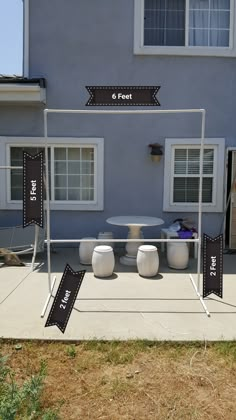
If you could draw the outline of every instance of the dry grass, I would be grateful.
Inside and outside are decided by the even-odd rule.
[[[21,382],[30,375],[36,372],[42,359],[46,360],[48,369],[43,396],[43,404],[45,408],[49,407],[55,409],[62,403],[60,411],[60,419],[75,419],[92,420],[96,419],[111,420],[121,419],[130,420],[142,420],[167,419],[182,420],[189,419],[196,420],[207,419],[224,420],[236,420],[236,343],[217,343],[207,345],[203,343],[180,344],[176,343],[156,343],[139,341],[131,342],[84,342],[75,344],[23,342],[21,350],[15,350],[15,343],[2,341],[0,345],[0,353],[10,355],[9,363],[16,373],[16,379]]]

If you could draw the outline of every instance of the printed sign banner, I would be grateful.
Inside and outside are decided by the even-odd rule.
[[[43,228],[43,151],[42,151],[34,156],[32,156],[26,152],[23,152],[23,227],[27,226],[34,223]]]
[[[90,98],[86,104],[86,106],[161,106],[157,99],[156,95],[160,88],[160,86],[119,86],[86,86],[86,88],[90,94]]]
[[[68,322],[76,299],[84,277],[86,270],[75,272],[68,263],[66,266],[59,286],[51,308],[48,318],[46,322],[45,327],[54,326],[58,327],[62,333],[64,333]]]
[[[213,293],[221,298],[223,297],[223,235],[219,235],[218,237],[214,238],[209,237],[208,235],[204,234],[203,237],[203,253],[204,251],[203,260],[203,299],[212,293]]]

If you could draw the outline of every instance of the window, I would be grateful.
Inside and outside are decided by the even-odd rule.
[[[198,190],[199,192],[200,168],[200,148],[188,146],[187,148],[174,147],[174,154],[173,184],[172,191],[172,203],[197,203],[199,199]],[[203,160],[203,172],[202,195],[202,202],[213,204],[213,182],[215,169],[214,166],[214,155],[215,151],[213,147],[208,149],[204,149]]]
[[[200,168],[200,147],[199,143],[196,139],[186,140],[176,140],[166,139],[165,162],[164,200],[164,210],[169,211],[197,211],[199,198]],[[202,191],[202,205],[203,211],[222,211],[223,199],[224,151],[224,139],[206,139],[203,154],[203,168]]]
[[[76,139],[77,143],[72,143],[75,139],[61,139],[50,138],[48,147],[49,165],[49,177],[51,204],[51,209],[90,210],[103,210],[103,139]],[[7,157],[7,165],[12,166],[22,166],[23,162],[23,150],[33,155],[44,149],[44,145],[36,143],[44,143],[44,139],[33,138],[34,145],[31,143],[26,145],[27,139],[24,139],[24,144],[15,144],[15,140],[20,143],[19,138],[9,139],[6,140]],[[11,169],[6,173],[7,186],[6,197],[7,197],[4,208],[21,208],[22,204],[23,188],[23,169]],[[1,201],[3,204],[4,200],[2,195]]]
[[[53,174],[54,186],[52,198],[56,201],[72,201],[93,202],[95,199],[95,186],[94,179],[95,175],[94,168],[94,162],[95,152],[94,147],[72,147],[68,148],[62,147],[52,147],[53,169]]]
[[[135,0],[135,45],[134,52],[148,54],[178,54],[201,55],[216,55],[235,56],[235,44],[233,39],[234,5],[234,0]]]

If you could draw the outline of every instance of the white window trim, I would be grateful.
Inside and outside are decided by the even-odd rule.
[[[176,147],[187,146],[191,147],[195,145],[201,146],[200,145],[201,140],[196,138],[174,139],[167,138],[169,139],[165,139],[165,151],[164,174],[163,211],[171,212],[198,212],[198,204],[187,203],[173,204],[172,198],[173,190],[173,148]],[[213,203],[210,204],[206,203],[202,203],[202,212],[223,212],[224,194],[224,172],[225,150],[225,138],[206,138],[204,142],[205,148],[212,146],[216,151],[214,164],[213,193]]]
[[[229,47],[197,47],[180,46],[182,47],[174,46],[144,46],[144,0],[135,0],[134,9],[134,54],[141,55],[175,55],[198,56],[232,57],[236,57],[236,13],[235,0],[230,0],[230,38]]]
[[[48,140],[48,146],[59,147],[77,147],[90,146],[95,148],[95,178],[95,197],[93,202],[61,201],[50,201],[50,206],[51,210],[61,210],[100,211],[104,209],[104,138],[64,138],[50,137]],[[8,166],[10,163],[10,147],[45,147],[45,139],[42,137],[0,137],[0,166]],[[9,198],[10,184],[10,170],[6,169],[1,169],[1,178],[0,201],[0,209],[22,209],[22,202],[16,201],[11,201]]]

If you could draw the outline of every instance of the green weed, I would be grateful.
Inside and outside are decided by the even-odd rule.
[[[46,362],[41,361],[39,372],[35,375],[33,375],[20,386],[16,380],[14,371],[7,365],[8,357],[0,355],[0,420],[15,420],[16,418],[27,419],[34,419],[55,420],[59,418],[56,412],[43,412],[41,405],[41,398],[46,372]]]
[[[73,345],[68,346],[66,350],[67,355],[72,358],[75,358],[76,354],[76,349],[75,345],[71,344]]]
[[[117,349],[112,349],[108,351],[104,357],[104,362],[109,363],[115,365],[123,364],[127,364],[132,362],[134,358],[134,354],[130,351],[127,351],[125,352],[121,350]]]
[[[223,342],[214,343],[212,347],[216,352],[225,358],[225,357],[229,358],[234,361],[236,361],[236,342],[234,341],[230,342],[226,342],[222,341]]]

